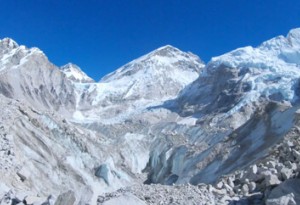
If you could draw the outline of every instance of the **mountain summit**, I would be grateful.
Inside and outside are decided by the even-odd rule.
[[[0,47],[3,48],[13,49],[19,46],[18,45],[14,40],[13,40],[9,38],[5,38],[1,40],[0,41]]]
[[[69,79],[75,82],[80,83],[93,83],[94,81],[94,80],[87,76],[77,65],[70,63],[68,63],[60,68],[66,75]]]
[[[108,82],[112,80],[121,79],[119,78],[134,74],[140,71],[144,73],[146,72],[150,75],[164,74],[162,72],[169,72],[169,74],[175,74],[175,69],[193,73],[197,75],[204,66],[204,64],[199,57],[189,52],[189,53],[181,51],[178,49],[169,45],[157,49],[133,61],[132,61],[113,72],[102,78],[100,82]],[[179,81],[184,79],[182,79],[185,75],[181,76],[177,76]],[[189,78],[189,76],[186,77]]]

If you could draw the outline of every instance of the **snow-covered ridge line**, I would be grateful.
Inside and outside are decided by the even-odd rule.
[[[240,68],[242,70],[246,68],[251,70],[250,71],[247,78],[245,75],[245,80],[252,84],[253,90],[257,90],[260,94],[264,93],[268,96],[279,92],[283,96],[283,100],[287,100],[293,102],[298,99],[294,92],[294,88],[297,84],[300,77],[300,28],[291,30],[286,37],[280,36],[271,39],[262,43],[259,47],[255,48],[249,46],[235,50],[227,54],[214,58],[210,64],[213,65],[223,64],[232,67]],[[262,86],[264,81],[266,87]]]
[[[270,100],[279,101],[286,101],[291,104],[298,102],[299,97],[300,61],[300,28],[290,30],[286,37],[280,36],[276,37],[264,42],[256,48],[249,46],[237,49],[220,56],[212,58],[212,59],[203,70],[198,80],[187,89],[181,93],[181,99],[200,99],[198,95],[211,92],[204,89],[207,83],[201,83],[210,79],[210,83],[217,85],[223,83],[219,88],[223,88],[218,95],[232,95],[231,91],[226,91],[224,86],[240,88],[240,91],[236,90],[235,96],[243,96],[239,99],[236,97],[237,103],[228,111],[227,115],[231,115],[239,111],[240,108],[251,103],[257,102],[260,97],[265,97]],[[200,94],[194,93],[202,86],[204,90]],[[199,100],[192,103],[198,106],[201,104]],[[225,74],[229,75],[227,81],[224,80]],[[220,96],[219,100],[226,99]],[[212,92],[208,97],[211,97]],[[216,80],[216,75],[218,79]]]
[[[10,38],[6,37],[7,38],[0,39],[0,49],[11,51],[14,50],[18,51],[23,50],[21,51],[35,52],[40,53],[44,55],[43,51],[36,47],[28,48],[24,45],[19,45],[17,42]]]
[[[261,45],[255,48],[251,46],[247,46],[242,48],[239,48],[223,55],[217,57],[213,57],[210,64],[224,64],[230,67],[245,67],[249,66],[254,65],[261,67],[276,66],[278,63],[282,65],[283,63],[300,65],[300,28],[296,28],[291,30],[286,37],[282,36],[278,36],[262,43]]]

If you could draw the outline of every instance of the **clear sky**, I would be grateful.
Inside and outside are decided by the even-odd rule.
[[[55,65],[61,66],[69,62],[77,64],[91,77],[98,80],[104,75],[116,69],[130,61],[159,47],[170,44],[184,51],[190,51],[201,57],[206,63],[211,57],[219,55],[239,47],[250,45],[257,46],[263,41],[278,35],[286,35],[289,30],[296,27],[300,27],[300,0],[0,0],[0,38],[11,37],[19,43],[28,47],[39,47]]]

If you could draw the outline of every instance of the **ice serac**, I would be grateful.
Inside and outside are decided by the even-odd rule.
[[[211,110],[217,108],[231,113],[235,113],[244,106],[258,101],[259,97],[264,97],[270,100],[279,102],[284,101],[292,103],[297,103],[299,96],[299,90],[300,48],[299,43],[300,39],[299,35],[300,29],[292,29],[286,37],[279,36],[265,42],[256,48],[250,46],[238,49],[218,57],[213,58],[207,65],[199,79],[182,91],[179,97],[180,104],[185,106],[184,112],[202,112],[205,110]]]
[[[76,83],[93,83],[94,81],[94,80],[85,74],[77,65],[70,63],[68,63],[60,68],[70,80]]]

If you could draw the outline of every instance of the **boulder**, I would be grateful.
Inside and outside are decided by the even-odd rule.
[[[256,164],[252,165],[254,166],[250,166],[249,170],[247,170],[247,179],[248,177],[250,181],[256,181],[258,177],[258,168]]]
[[[250,173],[255,175],[256,173],[257,175],[258,169],[256,164],[252,165],[254,166],[251,166],[249,171]]]
[[[229,177],[227,181],[229,186],[232,188],[235,186],[234,183],[234,179],[231,177]]]
[[[249,187],[249,191],[250,193],[254,191],[256,188],[256,183],[254,182],[250,182],[248,186]]]
[[[73,191],[70,191],[63,193],[58,196],[57,200],[56,200],[54,205],[74,205],[76,200],[75,195]]]
[[[293,170],[287,168],[283,168],[281,171],[281,175],[284,180],[286,180],[290,178],[291,178],[292,174],[293,174]]]
[[[272,161],[268,161],[266,164],[266,167],[271,168],[275,168],[276,166],[276,162]]]
[[[258,174],[255,180],[254,180],[255,182],[264,180],[267,176],[274,175],[268,168],[264,167],[260,167],[258,171]]]
[[[276,166],[276,169],[278,173],[281,173],[281,170],[285,167],[282,163],[278,163]]]
[[[224,188],[229,192],[233,191],[233,188],[227,184],[224,184]]]
[[[297,170],[297,164],[293,163],[289,161],[286,161],[285,163],[286,167],[293,170]]]
[[[217,183],[216,186],[217,189],[221,189],[223,186],[223,182],[221,181]]]
[[[25,203],[29,205],[32,204],[42,204],[47,201],[47,198],[45,197],[32,196],[28,196],[24,198],[24,202],[27,202]]]
[[[267,176],[266,174],[265,181],[266,186],[271,186],[280,184],[281,182],[276,175],[270,174],[268,174]]]
[[[287,148],[288,147],[293,147],[294,145],[294,143],[293,142],[289,140],[285,140],[283,145],[285,145],[283,146]]]
[[[299,152],[295,150],[293,150],[293,155],[297,160],[299,163],[300,159],[300,152]]]
[[[24,168],[20,169],[17,173],[17,174],[20,178],[21,181],[23,181],[27,180],[30,176],[30,172]]]
[[[249,188],[247,184],[245,184],[241,187],[243,188],[241,189],[243,194],[246,195],[249,193]]]

